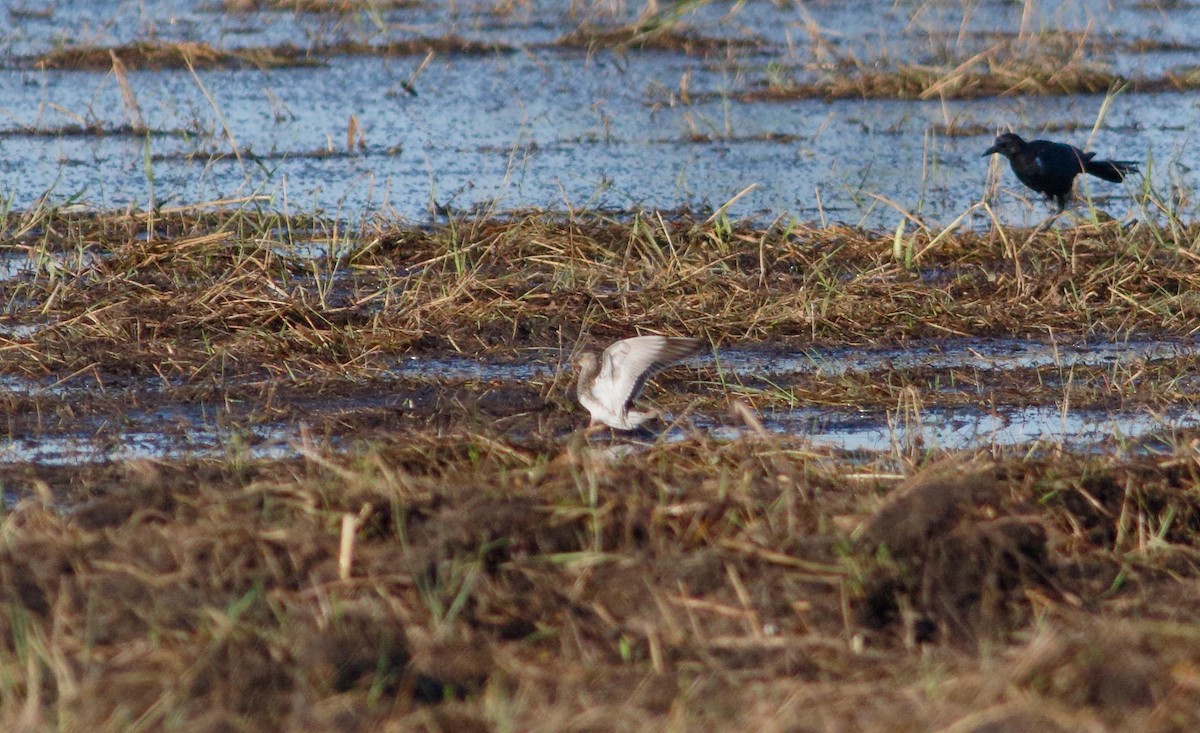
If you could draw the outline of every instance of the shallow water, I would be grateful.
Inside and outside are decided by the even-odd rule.
[[[30,271],[32,268],[32,263],[26,253],[22,251],[0,251],[0,280],[11,279]]]
[[[924,449],[961,450],[992,446],[1009,447],[1036,443],[1076,450],[1092,451],[1126,447],[1131,450],[1172,445],[1171,436],[1175,431],[1200,426],[1200,415],[1188,410],[1178,410],[1165,414],[1153,414],[1145,410],[1061,410],[1054,405],[1022,408],[989,410],[975,408],[927,409],[917,419],[889,413],[852,414],[808,409],[769,412],[763,415],[764,426],[776,432],[805,436],[814,444],[861,452],[902,451],[914,445]],[[1141,443],[1153,437],[1148,446]]]
[[[1179,341],[1098,341],[1078,343],[1060,343],[1013,339],[966,339],[946,339],[937,343],[879,349],[858,349],[847,347],[831,349],[811,349],[792,354],[754,349],[721,349],[718,355],[720,366],[742,376],[764,376],[797,373],[843,374],[849,371],[869,372],[879,369],[910,369],[920,367],[933,369],[1008,370],[1054,366],[1064,369],[1080,366],[1126,365],[1141,361],[1193,356],[1199,353],[1195,344]]]
[[[271,426],[251,429],[246,432],[223,432],[210,425],[199,423],[189,426],[180,436],[168,436],[154,429],[122,431],[100,438],[76,435],[40,436],[25,440],[0,440],[0,463],[35,463],[47,465],[75,465],[147,459],[162,460],[209,457],[222,457],[248,459],[273,459],[299,455],[300,449],[294,440],[295,430],[289,426]]]
[[[1144,409],[1114,410],[1060,410],[1056,405],[1018,408],[928,408],[917,417],[886,410],[850,411],[810,408],[766,411],[760,416],[766,429],[775,433],[806,438],[813,446],[872,454],[906,451],[910,448],[955,450],[1039,444],[1086,452],[1106,450],[1171,450],[1175,431],[1200,427],[1200,414],[1182,408],[1159,415]],[[222,458],[261,459],[293,457],[301,454],[300,425],[285,423],[228,428],[221,416],[204,416],[199,410],[179,410],[167,432],[152,419],[130,417],[130,427],[97,435],[73,434],[35,435],[14,439],[0,439],[0,463],[36,463],[48,465],[72,465],[141,459]],[[720,439],[736,439],[752,432],[705,415],[690,415],[689,422]],[[337,405],[325,404],[321,407],[333,410]],[[520,443],[520,434],[510,436]],[[580,414],[580,427],[586,422]]]
[[[991,395],[975,404],[946,407],[935,404],[919,409],[797,407],[764,409],[760,417],[768,431],[807,438],[814,446],[872,453],[922,448],[955,450],[994,446],[1049,445],[1084,451],[1169,449],[1176,431],[1200,427],[1200,414],[1183,404],[1160,412],[1138,405],[1105,408],[997,403],[988,385],[1002,383],[1008,370],[1109,366],[1123,374],[1156,360],[1191,360],[1197,351],[1192,343],[1146,341],[1062,343],[993,339],[958,339],[910,344],[907,348],[807,350],[799,353],[723,348],[717,361],[706,355],[688,361],[694,367],[719,370],[725,380],[770,379],[785,385],[789,375],[842,375],[852,371],[900,373],[924,369],[975,372],[979,389]],[[98,392],[108,400],[61,423],[51,407],[37,428],[0,440],[0,463],[67,464],[140,458],[221,457],[266,458],[298,455],[305,424],[320,425],[321,439],[345,444],[346,436],[335,428],[349,415],[351,426],[387,415],[411,412],[423,384],[432,389],[463,387],[503,391],[517,383],[532,383],[534,390],[569,389],[570,377],[557,374],[566,367],[558,350],[533,350],[506,360],[489,361],[464,357],[402,358],[388,375],[372,380],[375,390],[285,398],[286,413],[302,417],[267,422],[250,403],[235,399],[232,409],[216,398],[208,401],[175,397],[172,387],[156,377],[110,384],[102,390],[88,373],[67,381],[2,377],[0,389],[28,398],[47,396],[81,406]],[[727,415],[692,412],[682,421],[724,439],[734,439],[747,432]],[[99,405],[115,402],[131,405],[116,418]],[[387,436],[360,425],[354,434],[368,440]],[[508,436],[517,443],[529,436],[519,427]],[[573,406],[579,427],[586,423],[582,410]]]
[[[961,2],[937,2],[886,9],[875,3],[701,3],[682,20],[698,36],[758,41],[761,46],[705,56],[663,51],[566,49],[548,46],[586,20],[598,23],[628,22],[641,6],[598,2],[574,14],[563,3],[518,3],[512,12],[498,12],[494,3],[430,3],[414,8],[332,15],[286,12],[218,13],[213,2],[109,2],[58,3],[49,15],[11,12],[0,71],[0,189],[15,207],[31,206],[45,191],[102,207],[186,204],[259,194],[265,206],[351,217],[375,215],[427,219],[435,203],[461,210],[524,207],[661,208],[719,206],[749,187],[755,188],[729,208],[734,216],[850,222],[891,229],[899,219],[895,206],[945,224],[980,199],[991,176],[1001,177],[1000,216],[1014,223],[1038,222],[1049,212],[1041,202],[1026,203],[1011,173],[980,158],[994,130],[1009,124],[1032,135],[1045,128],[1080,127],[1054,136],[1084,143],[1102,103],[1101,97],[999,98],[965,101],[844,101],[738,102],[735,95],[754,88],[776,68],[798,76],[818,72],[825,52],[926,62],[933,39],[961,54],[991,43],[988,33],[1021,31],[1023,3],[972,4],[966,24]],[[317,67],[197,71],[133,71],[128,75],[138,112],[125,105],[112,73],[37,70],[30,60],[68,39],[109,45],[147,39],[206,41],[226,50],[288,43],[309,49],[347,40],[376,44],[398,39],[448,35],[499,43],[515,50],[434,56],[415,81],[416,97],[402,90],[424,57],[334,56]],[[1132,2],[1077,2],[1040,7],[1025,22],[1026,33],[1090,29],[1091,37],[1123,42],[1125,49],[1088,51],[1127,74],[1151,74],[1200,59],[1200,10],[1190,6],[1163,8]],[[1198,112],[1195,93],[1119,96],[1090,146],[1103,154],[1143,160],[1153,153],[1155,186],[1195,188],[1196,177],[1185,163]],[[1142,215],[1122,187],[1092,181],[1088,188],[1113,215]],[[1136,39],[1176,42],[1185,49],[1135,53],[1126,46]],[[362,148],[346,149],[351,114],[365,131]],[[941,125],[977,127],[982,133],[949,138],[935,133]],[[56,134],[55,130],[93,124],[108,134]],[[138,117],[157,134],[122,133]],[[809,41],[812,27],[820,27],[820,43]]]
[[[881,369],[934,369],[1005,370],[1054,366],[1064,369],[1080,366],[1132,364],[1141,361],[1196,356],[1200,351],[1192,342],[1140,340],[1075,342],[1060,343],[1015,339],[957,338],[884,348],[862,348],[848,347],[814,348],[793,352],[757,347],[731,347],[718,349],[715,354],[696,356],[683,363],[696,366],[712,364],[725,374],[741,377],[768,377],[792,374],[840,375],[850,371],[869,372]],[[547,376],[569,367],[558,350],[544,350],[508,361],[492,361],[468,357],[437,358],[405,357],[396,365],[395,374],[412,378],[429,377],[460,380],[520,380]]]

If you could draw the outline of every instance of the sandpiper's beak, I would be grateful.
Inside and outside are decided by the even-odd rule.
[[[992,145],[983,153],[981,157],[986,157],[990,155],[995,154],[1000,152],[996,145]]]

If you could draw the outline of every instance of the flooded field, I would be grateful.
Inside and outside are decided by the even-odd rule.
[[[1200,242],[1192,136],[1200,93],[1200,8],[1180,2],[432,2],[401,0],[220,0],[11,5],[0,44],[0,613],[0,729],[16,731],[892,731],[1097,733],[1200,730]],[[571,362],[579,350],[641,333],[696,337],[706,349],[653,377],[641,400],[662,418],[635,434],[588,430]],[[1144,172],[1118,184],[1080,180],[1074,207],[1060,218],[985,149],[1007,128],[1137,163]]]
[[[0,81],[1,188],[12,207],[25,208],[44,197],[107,208],[187,204],[250,195],[265,196],[272,207],[352,218],[375,212],[423,221],[441,209],[494,212],[529,206],[618,210],[720,207],[728,202],[730,215],[894,227],[900,210],[943,225],[986,196],[1007,222],[1034,224],[1044,215],[1007,174],[979,157],[999,129],[1064,138],[1107,155],[1154,161],[1146,181],[1164,201],[1191,196],[1197,184],[1189,154],[1196,125],[1198,12],[1188,4],[1094,2],[848,3],[682,2],[653,15],[640,4],[529,2],[431,3],[101,2],[31,10],[11,9]],[[1139,182],[1125,186],[1091,185],[1100,205],[1118,218],[1153,215]],[[991,225],[981,213],[971,223]]]

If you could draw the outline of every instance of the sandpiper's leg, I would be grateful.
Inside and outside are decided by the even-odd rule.
[[[585,437],[589,437],[598,433],[605,431],[609,426],[602,422],[591,422],[584,430]]]

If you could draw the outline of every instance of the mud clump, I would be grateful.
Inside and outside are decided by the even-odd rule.
[[[927,609],[952,638],[968,639],[996,637],[1029,621],[1024,591],[1041,585],[1054,572],[1048,561],[1046,530],[1036,518],[1007,517],[1002,519],[958,528],[930,546],[921,574],[919,597],[921,607]]]
[[[865,524],[860,545],[866,552],[885,553],[886,561],[877,564],[867,582],[860,617],[866,625],[881,629],[902,618],[902,607],[910,606],[916,615],[906,620],[909,637],[919,643],[941,636],[964,644],[1001,636],[1027,622],[1026,589],[1041,585],[1056,572],[1050,561],[1046,528],[1038,517],[1007,516],[995,519],[986,518],[986,510],[995,511],[1005,492],[995,463],[951,459],[924,469],[896,488]]]
[[[955,457],[928,467],[906,480],[886,497],[885,502],[865,523],[861,542],[866,549],[873,550],[882,546],[898,558],[918,553],[932,540],[948,533],[966,512],[998,498],[1003,487],[996,476],[996,466],[987,462],[963,461]]]

